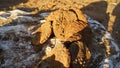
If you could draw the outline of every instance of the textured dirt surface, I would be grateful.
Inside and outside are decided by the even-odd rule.
[[[53,12],[48,19],[47,22],[42,24],[40,28],[38,28],[35,32],[37,37],[33,39],[33,44],[38,45],[39,43],[43,44],[42,43],[46,42],[44,45],[48,46],[48,48],[44,46],[44,47],[41,48],[37,47],[35,48],[39,50],[42,49],[43,53],[45,49],[47,49],[44,56],[42,56],[42,59],[37,56],[37,58],[33,55],[32,57],[34,57],[36,66],[40,67],[43,66],[42,68],[45,66],[47,66],[44,68],[50,67],[51,63],[54,64],[53,67],[68,68],[68,67],[79,68],[81,67],[84,68],[88,66],[92,68],[100,68],[104,67],[108,64],[109,67],[111,67],[115,66],[115,68],[119,68],[119,49],[115,43],[113,43],[114,39],[110,39],[110,43],[109,45],[111,45],[110,55],[106,54],[107,47],[106,49],[103,45],[105,44],[101,44],[101,37],[103,41],[104,40],[103,36],[105,31],[99,23],[92,27],[94,32],[94,37],[91,33],[91,29],[85,25],[84,26],[82,26],[77,23],[81,23],[81,19],[84,21],[84,16],[83,19],[78,16],[80,14],[80,17],[82,14],[78,12],[81,11],[76,9],[75,9],[71,11],[69,10],[70,6],[73,6],[78,8],[93,19],[97,20],[98,21],[105,26],[106,29],[115,37],[115,41],[120,44],[120,31],[119,27],[120,23],[119,24],[120,17],[119,13],[120,9],[120,5],[119,0],[106,0],[108,1],[94,0],[90,1],[90,0],[51,0],[23,0],[18,1],[14,0],[8,1],[10,0],[1,0],[0,3],[0,11],[6,11],[16,9],[20,9],[26,11],[31,12],[33,17],[37,17],[39,14],[39,13],[47,11]],[[55,40],[54,44],[52,43],[47,43],[47,41],[50,36],[50,34],[53,34],[53,31],[57,38],[59,38],[64,39],[69,41],[68,39],[72,36],[74,38],[70,38],[70,41],[73,41],[74,39],[75,42],[62,42]],[[16,59],[15,61],[14,57],[20,58],[21,55],[17,55],[12,56],[13,50],[9,50],[1,53],[0,51],[0,54],[5,53],[5,54],[0,56],[1,63],[4,63],[2,59],[3,59],[4,55],[6,55],[9,57],[4,57],[6,58],[10,58],[13,57],[13,60],[17,67]],[[23,56],[24,57],[20,60],[19,65],[18,67],[23,65],[24,67],[25,63],[29,68],[29,64],[26,64],[28,62],[35,63],[28,60],[26,60],[24,62],[25,57]],[[18,40],[18,45],[16,42],[16,45],[21,46],[20,42],[21,43],[22,42],[22,45],[32,45],[29,41],[23,39],[21,42],[21,40]],[[0,43],[9,46],[7,43],[8,40],[10,40],[10,38],[6,40],[6,38],[7,34],[6,33],[4,40]],[[80,26],[80,28],[76,29],[77,28],[71,30],[69,29],[75,26],[75,27],[79,27]],[[54,15],[57,15],[58,17],[57,19],[53,20],[52,17],[55,18]],[[60,26],[60,30],[58,30],[58,29],[61,24],[63,27],[62,29]],[[91,44],[91,38],[96,38],[92,40],[93,44]],[[61,21],[60,20],[61,17],[66,19],[61,19],[63,20],[63,22]],[[9,36],[13,39],[11,40],[14,40],[14,36]],[[79,39],[80,39],[82,40],[79,41],[76,41],[76,38]],[[14,42],[11,44],[10,45],[14,47]],[[78,33],[80,31],[82,32],[79,36]],[[25,53],[20,50],[19,49],[20,53]],[[60,23],[59,27],[55,25],[58,24]],[[7,26],[12,25],[17,25],[15,24],[10,24]],[[83,31],[81,31],[84,27],[86,27]],[[64,38],[61,34],[65,35],[65,37]],[[9,56],[9,51],[12,54]],[[71,14],[72,18],[68,16]],[[67,21],[71,23],[72,24],[67,23],[66,21]],[[94,26],[98,26],[97,29],[95,29],[96,27]],[[26,52],[27,49],[23,48]],[[14,20],[11,20],[11,22],[14,22]],[[28,41],[28,44],[24,42]],[[19,54],[17,51],[15,54]],[[0,36],[1,39],[2,37],[1,36],[5,36],[3,35]],[[70,18],[70,20],[69,21],[67,19]],[[64,28],[66,27],[66,26],[70,28]],[[32,60],[32,59],[30,56],[30,60]],[[41,61],[37,63],[36,61]],[[89,65],[91,63],[94,65]],[[26,54],[28,57],[29,60],[29,56]],[[94,24],[94,20],[92,23]],[[55,37],[54,35],[51,37]],[[108,46],[108,50],[109,50],[109,46]],[[34,50],[34,49],[32,50],[36,53]],[[72,22],[70,21],[74,21],[75,22]],[[81,38],[81,36],[82,34],[82,39]],[[20,38],[18,39],[21,39],[21,35]],[[59,46],[54,46],[55,45],[57,45]],[[54,31],[51,30],[55,29],[54,30]],[[101,46],[97,46],[100,45],[102,45]],[[13,65],[12,62],[11,65]],[[27,19],[30,20],[32,19]],[[109,38],[107,38],[108,39],[109,41]],[[47,24],[47,28],[46,26]],[[103,34],[102,32],[103,30]],[[64,62],[63,60],[64,58]],[[21,63],[22,61],[22,65]]]
[[[42,24],[41,25],[38,29],[33,32],[34,33],[38,32],[40,33],[35,35],[37,36],[33,38],[33,44],[36,45],[36,44],[39,45],[45,43],[49,38],[49,37],[52,38],[56,37],[58,39],[64,43],[65,44],[58,43],[60,44],[56,44],[52,51],[46,55],[46,57],[44,56],[42,60],[41,60],[37,66],[37,67],[44,68],[48,67],[51,68],[57,67],[58,68],[67,68],[72,67],[74,68],[79,67],[77,68],[81,67],[83,68],[87,67],[89,62],[91,58],[91,54],[87,47],[83,42],[84,41],[79,41],[84,38],[86,37],[84,37],[82,37],[82,32],[86,30],[88,30],[88,33],[90,28],[89,29],[85,29],[87,26],[88,28],[88,22],[86,18],[82,12],[77,8],[71,6],[66,9],[62,9],[62,8],[54,10],[56,11],[51,12],[49,16],[46,18],[46,22]],[[58,64],[57,61],[58,61],[64,65],[62,65]],[[40,37],[40,39],[37,39],[35,38]],[[68,52],[66,51],[67,49],[68,47]],[[83,34],[85,35],[85,31]],[[50,37],[50,35],[54,35],[52,36]],[[91,36],[90,33],[89,36]],[[41,40],[46,40],[44,41]],[[72,59],[69,58],[71,57]],[[44,66],[47,65],[46,67]],[[70,51],[70,55],[69,53]],[[76,52],[76,56],[75,54]],[[35,39],[37,40],[34,40]],[[74,42],[75,41],[77,42]],[[39,43],[41,44],[38,44]]]
[[[38,30],[36,30],[32,33],[36,35],[35,36],[32,40],[34,42],[31,42],[35,45],[37,45],[45,43],[49,38],[52,33],[52,29],[51,22],[47,21],[47,22],[42,24],[39,28],[36,29]]]
[[[62,41],[69,41],[71,42],[76,41],[81,39],[82,35],[80,33],[87,25],[88,27],[88,23],[87,20],[81,11],[77,8],[72,7],[68,9],[61,9],[51,12],[51,14],[47,17],[46,22],[41,25],[38,29],[33,32],[34,34],[35,32],[36,36],[33,40],[33,45],[35,42],[35,45],[39,43],[38,42],[41,44],[45,43],[46,39],[47,41],[50,36],[51,35],[55,35],[55,37],[56,37]]]
[[[69,11],[63,10],[59,10],[53,13],[53,16],[51,13],[52,17],[50,17],[55,19],[50,21],[53,21],[53,31],[56,37],[60,39],[62,41],[71,41],[69,42],[80,40],[81,38],[81,36],[79,32],[83,30],[88,24],[88,23],[85,17],[81,11],[78,9],[75,8],[71,9],[67,10]]]
[[[70,57],[69,50],[63,45],[65,44],[63,44],[58,41],[58,42],[55,40],[54,39],[52,40],[56,42],[56,44],[53,46],[56,46],[52,49],[49,47],[46,48],[46,57],[45,55],[42,59],[37,65],[38,68],[69,68],[70,66]]]

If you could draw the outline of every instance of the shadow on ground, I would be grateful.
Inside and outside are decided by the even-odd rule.
[[[113,26],[112,27],[113,29],[112,34],[119,44],[120,44],[120,13],[119,15],[120,11],[120,3],[118,4],[117,5],[113,10],[112,15],[116,16],[115,17],[115,20]]]
[[[108,26],[109,17],[108,13],[106,13],[108,5],[109,4],[105,1],[98,1],[96,2],[90,3],[90,4],[80,9],[84,12],[84,13],[91,17],[91,18],[100,22],[107,28]]]
[[[60,62],[55,60],[55,55],[53,55],[49,57],[44,60],[42,60],[42,61],[38,66],[37,68],[65,68],[65,66]]]
[[[21,3],[25,3],[29,0],[0,0],[0,10],[10,10],[11,8],[12,7]]]

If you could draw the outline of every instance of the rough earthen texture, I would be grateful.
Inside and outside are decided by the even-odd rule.
[[[52,31],[51,27],[51,23],[49,22],[45,22],[47,23],[43,23],[38,29],[33,32],[34,35],[35,33],[35,37],[32,39],[32,43],[35,45],[42,44],[46,41],[48,40],[49,36],[50,36]]]
[[[46,18],[46,22],[41,25],[42,26],[37,29],[32,33],[36,33],[36,34],[36,38],[38,38],[40,39],[34,40],[33,38],[34,45],[38,45],[41,44],[46,43],[47,40],[49,40],[49,38],[51,38],[55,37],[64,43],[68,42],[70,43],[66,44],[65,45],[60,43],[56,45],[55,46],[49,53],[47,53],[37,65],[37,67],[44,68],[70,68],[68,67],[78,68],[82,67],[83,68],[87,67],[88,64],[90,59],[91,59],[91,54],[87,47],[83,42],[84,41],[80,41],[82,38],[82,33],[87,26],[88,28],[88,24],[87,20],[82,12],[78,8],[74,6],[71,6],[69,5],[73,3],[70,0],[67,5],[63,4],[64,3],[69,0],[65,0],[65,2],[63,1],[62,3],[60,0],[60,4],[56,5],[57,1],[53,1],[50,3],[52,4],[48,3],[51,5],[40,5],[48,8],[45,9],[51,8],[50,10],[54,9],[56,10],[52,11],[50,15]],[[66,7],[62,8],[60,6],[60,5],[63,6],[63,5]],[[50,37],[50,35],[54,35],[52,36]],[[52,2],[56,2],[54,3],[52,3]],[[37,33],[41,33],[39,34],[37,34]],[[52,5],[55,4],[54,6]],[[68,47],[68,51],[67,49]],[[70,56],[69,54],[70,52]],[[54,7],[56,8],[53,8]]]
[[[41,34],[37,34],[38,36],[36,37],[40,37],[40,38],[36,40],[33,39],[33,45],[35,41],[35,45],[37,40],[38,41],[39,40],[40,45],[41,44],[45,42],[50,36],[52,32],[52,30],[55,36],[56,37],[62,41],[69,41],[71,42],[76,41],[81,39],[81,36],[79,32],[83,30],[88,24],[88,23],[82,12],[78,9],[76,8],[70,8],[68,9],[60,9],[53,12],[47,17],[46,22],[41,25],[42,26],[38,28],[34,33],[38,32]],[[38,44],[38,42],[36,43]]]
[[[87,21],[83,14],[82,13],[79,9],[73,8],[74,9],[64,10],[58,10],[52,13],[49,17],[52,17],[53,18],[52,22],[53,20],[53,31],[56,37],[60,39],[62,41],[72,41],[70,42],[75,41],[76,41],[81,39],[81,35],[78,33],[81,31],[87,26]]]
[[[65,44],[60,43],[58,44],[54,45],[56,46],[51,50],[49,47],[46,49],[50,49],[49,52],[47,52],[46,56],[43,57],[41,61],[37,64],[38,68],[69,68],[70,66],[70,56],[68,50],[64,45]]]

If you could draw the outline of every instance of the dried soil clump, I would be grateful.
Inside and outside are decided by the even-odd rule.
[[[52,11],[49,16],[45,18],[46,20],[46,22],[44,23],[33,32],[33,33],[37,37],[33,38],[33,45],[39,45],[44,43],[45,44],[47,43],[49,45],[47,42],[51,39],[55,37],[57,40],[58,38],[60,43],[58,43],[54,44],[54,46],[52,50],[44,56],[43,57],[41,61],[37,64],[37,67],[44,68],[48,68],[46,67],[53,68],[65,68],[74,67],[72,68],[81,67],[87,67],[89,61],[91,57],[91,54],[89,50],[85,44],[81,41],[83,37],[82,33],[84,30],[84,29],[88,27],[88,23],[86,18],[82,12],[77,8],[73,7],[70,7],[66,9],[60,9]],[[77,45],[77,49],[76,47]],[[77,55],[74,55],[75,54]]]
[[[74,7],[66,6],[69,8],[60,8],[51,12],[49,16],[45,18],[46,22],[44,23],[33,32],[33,33],[37,37],[33,38],[33,45],[38,45],[45,44],[47,43],[49,45],[47,42],[51,39],[54,38],[59,39],[59,43],[54,44],[54,46],[52,50],[44,56],[43,57],[37,65],[37,67],[44,68],[48,68],[46,67],[53,68],[67,68],[71,67],[75,68],[78,67],[83,67],[83,68],[87,67],[88,64],[91,57],[91,54],[89,50],[85,44],[81,41],[83,37],[82,38],[82,33],[84,30],[84,29],[88,27],[88,23],[86,17],[84,15],[78,8]],[[76,47],[77,45],[77,49]]]
[[[32,33],[40,33],[37,37],[41,38],[38,40],[40,44],[41,44],[45,43],[46,39],[47,41],[48,39],[52,33],[56,36],[54,37],[56,37],[62,41],[69,41],[71,42],[76,41],[81,39],[81,34],[78,32],[81,32],[88,24],[88,23],[85,17],[81,11],[79,9],[75,8],[71,8],[69,9],[65,9],[67,10],[61,9],[57,10],[52,12],[46,19],[46,22],[41,25],[41,27],[40,27],[35,31]]]
[[[62,41],[71,41],[69,42],[80,40],[81,39],[81,35],[78,33],[81,31],[87,26],[87,20],[86,19],[80,10],[75,8],[71,8],[73,9],[65,10],[59,10],[51,14],[52,18],[55,18],[51,21],[53,21],[53,31],[56,37],[60,39]]]

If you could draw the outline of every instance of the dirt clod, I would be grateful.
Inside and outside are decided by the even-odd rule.
[[[39,39],[38,39],[40,44],[44,43],[47,39],[48,41],[48,39],[52,33],[52,30],[55,36],[56,37],[62,41],[71,41],[69,42],[80,40],[82,36],[81,36],[79,32],[83,30],[88,24],[88,23],[82,12],[78,9],[76,8],[69,8],[71,9],[63,10],[65,9],[60,9],[53,12],[47,17],[46,22],[41,25],[41,27],[40,27],[35,31],[32,33],[38,33],[39,31],[40,35],[39,33],[37,37],[41,38]],[[35,43],[37,40],[36,41],[33,40]]]

